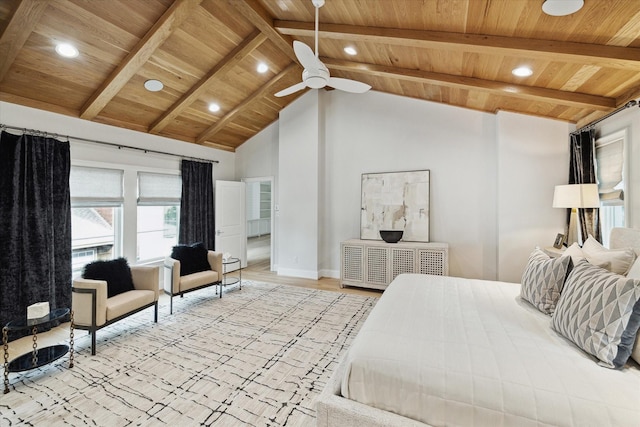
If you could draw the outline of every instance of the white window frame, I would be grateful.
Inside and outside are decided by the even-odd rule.
[[[178,207],[178,228],[177,233],[179,233],[179,210],[181,203],[181,196],[177,199],[171,198],[164,200],[161,198],[145,200],[140,201],[140,174],[152,174],[159,175],[176,176],[181,178],[181,174],[174,171],[170,173],[166,172],[151,171],[144,169],[137,169],[136,174],[138,185],[136,216],[140,207],[149,206],[159,207],[176,206]],[[137,227],[137,216],[136,218],[136,262],[143,264],[151,264],[163,260],[165,256],[169,255],[169,253],[164,254],[163,256],[152,258],[138,259],[138,241],[139,231]],[[176,244],[178,244],[178,239],[176,236]]]
[[[124,202],[115,204],[102,205],[98,203],[94,205],[90,203],[82,203],[78,205],[74,204],[72,199],[71,204],[71,208],[88,207],[106,207],[104,206],[118,207],[113,219],[114,225],[114,248],[113,246],[114,259],[123,256],[123,250],[124,246],[123,242],[124,228],[123,215],[124,217]],[[121,171],[123,172],[123,179],[124,181],[125,168],[121,165],[108,164],[99,162],[75,161],[70,165],[73,166],[98,169],[109,169]],[[126,191],[123,187],[123,195],[125,195]]]
[[[110,169],[124,170],[124,202],[120,210],[119,225],[121,232],[119,239],[118,246],[119,256],[124,257],[128,260],[130,265],[136,264],[137,254],[137,182],[138,172],[143,172],[173,175],[180,175],[179,161],[175,161],[175,168],[147,166],[137,163],[102,162],[93,160],[77,159],[72,159],[72,165],[77,166]],[[157,264],[158,261],[143,262],[139,265],[152,264]]]
[[[630,222],[629,207],[629,202],[628,198],[631,193],[630,188],[629,165],[629,146],[628,129],[625,128],[608,134],[596,139],[595,146],[596,151],[599,146],[605,145],[622,139],[623,149],[623,164],[622,177],[624,184],[624,198],[623,202],[624,212],[624,226],[628,227]],[[604,239],[608,241],[608,236],[603,236]]]

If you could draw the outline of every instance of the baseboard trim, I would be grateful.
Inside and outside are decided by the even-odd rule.
[[[278,275],[293,277],[305,278],[307,279],[318,280],[320,277],[318,271],[301,270],[297,269],[280,268],[276,271]]]

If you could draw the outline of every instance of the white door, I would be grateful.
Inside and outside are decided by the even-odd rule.
[[[216,230],[215,243],[215,250],[231,256],[240,259],[242,267],[246,267],[246,223],[245,200],[245,183],[233,181],[224,181],[216,180],[215,187],[215,226]],[[229,272],[237,268],[237,264],[229,266]]]

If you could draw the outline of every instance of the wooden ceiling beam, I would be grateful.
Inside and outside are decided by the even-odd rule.
[[[522,85],[468,77],[388,66],[359,63],[336,59],[320,57],[324,64],[331,70],[338,70],[380,77],[451,87],[487,92],[515,98],[546,102],[575,107],[607,111],[616,107],[616,100],[612,98]]]
[[[214,81],[221,78],[237,65],[267,39],[266,35],[258,30],[252,34],[233,50],[222,60],[202,79],[188,91],[175,103],[157,120],[150,127],[149,132],[156,134],[163,130],[167,125],[177,117],[203,94]]]
[[[77,109],[69,108],[43,101],[25,97],[15,94],[4,92],[0,92],[0,101],[21,105],[41,110],[48,111],[77,118],[79,113]],[[0,120],[2,116],[0,113]]]
[[[2,81],[21,49],[39,21],[45,10],[48,6],[48,2],[37,0],[21,0],[18,3],[0,37],[0,81]]]
[[[284,36],[273,26],[274,22],[273,18],[257,0],[228,0],[226,1],[238,11],[256,27],[273,43],[284,53],[291,58],[294,62],[298,63],[298,60],[293,50],[293,41],[290,37]]]
[[[215,123],[200,134],[195,140],[195,143],[202,144],[222,129],[245,110],[252,102],[267,95],[269,91],[273,90],[273,86],[290,72],[298,67],[297,63],[292,63],[271,79],[258,90],[252,94]]]
[[[640,48],[614,46],[569,42],[474,34],[358,26],[334,24],[321,24],[319,30],[319,38],[379,43],[412,47],[470,51],[487,54],[516,55],[552,61],[561,60],[574,63],[598,65],[602,67],[640,70]],[[274,27],[284,35],[314,37],[314,23],[274,20]]]
[[[204,0],[176,0],[152,27],[88,100],[81,110],[80,117],[89,120],[94,119],[117,94],[156,51],[200,4]]]

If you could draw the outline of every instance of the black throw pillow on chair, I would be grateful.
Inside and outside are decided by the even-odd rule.
[[[96,261],[86,265],[83,272],[82,277],[86,279],[103,280],[107,281],[107,290],[108,298],[135,289],[133,283],[131,271],[126,259],[124,258],[118,258],[118,259],[102,261]]]
[[[172,248],[171,258],[180,261],[180,276],[183,276],[197,272],[210,270],[211,267],[208,261],[208,251],[202,242],[198,242],[191,245],[177,245]]]

